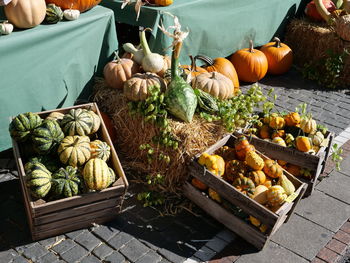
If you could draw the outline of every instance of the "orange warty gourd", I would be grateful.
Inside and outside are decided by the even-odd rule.
[[[300,124],[301,119],[299,114],[296,112],[289,112],[284,118],[285,122],[287,126],[296,126],[296,125]]]
[[[281,42],[279,38],[276,37],[272,40],[275,42],[271,42],[265,45],[260,49],[265,55],[267,59],[268,63],[268,73],[270,74],[277,75],[282,74],[288,71],[290,68],[293,62],[293,55],[292,51],[289,46]]]
[[[100,0],[76,0],[72,1],[62,0],[46,0],[46,2],[47,4],[52,3],[60,7],[64,10],[65,9],[76,9],[80,11],[80,12],[84,12],[99,4],[102,1]]]
[[[13,24],[16,28],[31,28],[36,26],[40,24],[44,19],[46,15],[46,5],[44,0],[13,0],[7,4],[4,8],[5,14],[9,22]]]
[[[230,79],[233,83],[234,87],[234,91],[237,92],[239,89],[239,81],[238,76],[236,70],[231,62],[227,59],[222,57],[217,57],[219,58],[212,59],[209,57],[201,55],[199,55],[194,58],[198,59],[206,63],[206,65],[202,67],[209,72],[213,72],[215,71],[220,73],[224,75]]]
[[[266,159],[268,160],[265,160],[265,165],[263,169],[264,173],[272,178],[278,178],[283,174],[283,170],[281,166],[275,161],[270,159]]]
[[[246,153],[250,151],[255,151],[255,147],[249,143],[246,137],[244,136],[239,136],[235,144],[236,155],[237,159],[244,161],[246,157]]]
[[[270,134],[269,131],[270,129],[268,125],[265,125],[261,126],[261,127],[259,131],[259,134],[261,138],[266,139],[270,138]]]
[[[312,147],[311,141],[310,138],[309,138],[305,136],[298,136],[296,139],[296,148],[300,151],[304,152],[308,152]]]
[[[230,60],[234,66],[237,71],[238,76],[240,81],[251,82],[256,82],[262,79],[266,75],[268,68],[268,64],[267,59],[264,53],[259,50],[253,48],[253,43],[254,42],[250,41],[250,48],[243,49],[239,50],[233,54],[230,58]]]
[[[273,132],[271,136],[272,139],[276,138],[274,137],[279,137],[284,138],[285,136],[285,130],[277,130]]]

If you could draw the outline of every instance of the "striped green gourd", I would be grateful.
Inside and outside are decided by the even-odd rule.
[[[62,9],[54,4],[48,4],[46,10],[46,12],[45,21],[50,24],[53,24],[57,23],[63,19],[63,13]]]
[[[63,118],[60,123],[63,131],[66,135],[80,135],[82,136],[90,134],[93,126],[94,124],[94,120],[91,114],[85,109],[78,108],[76,109],[71,109]]]
[[[43,120],[41,119],[39,115],[31,112],[27,112],[27,113],[20,114],[15,117],[11,122],[9,126],[9,131],[12,138],[17,141],[21,142],[25,141],[29,138],[32,131],[39,126],[40,126]]]
[[[165,101],[167,109],[171,114],[185,122],[191,122],[197,105],[197,98],[191,86],[180,76],[178,67],[180,51],[182,46],[182,41],[178,41],[172,53],[171,70],[171,80],[165,93]]]
[[[109,168],[105,161],[102,161],[104,160],[97,158],[93,158],[95,159],[90,159],[85,165],[83,171],[83,177],[86,185],[89,189],[94,190],[101,190],[107,188],[110,183],[110,173]]]
[[[109,171],[108,182],[108,186],[112,185],[116,180],[116,176],[114,170],[110,167],[109,166]]]
[[[90,140],[88,136],[66,136],[62,141],[57,151],[61,162],[64,164],[66,164],[74,167],[81,166],[90,159],[91,155],[90,142]]]
[[[52,175],[52,186],[51,191],[56,198],[61,197],[69,197],[77,195],[79,193],[79,189],[82,182],[82,178],[77,168],[70,166],[65,167],[67,168],[62,168],[62,167],[56,172]]]
[[[208,112],[213,113],[219,111],[218,105],[217,104],[214,98],[208,93],[199,89],[194,89],[194,91],[197,97],[199,107],[204,110]]]
[[[30,173],[28,172],[31,171],[35,163],[40,163],[44,165],[50,172],[54,172],[58,170],[60,168],[60,164],[58,160],[52,156],[50,155],[43,155],[39,156],[32,157],[25,163],[24,168],[26,173]]]
[[[110,147],[107,143],[100,140],[95,140],[90,143],[91,153],[91,158],[99,158],[105,161],[106,161],[109,159],[110,155]]]
[[[88,110],[89,114],[90,113],[93,120],[93,121],[90,133],[88,134],[92,134],[95,133],[99,130],[101,122],[101,120],[99,116],[93,111],[92,110]]]
[[[51,188],[51,179],[52,181],[51,173],[43,164],[39,163],[35,163],[31,168],[30,172],[27,175],[27,179],[26,183],[30,190],[32,196],[36,198],[42,198],[46,196],[50,190]]]
[[[53,151],[56,151],[59,144],[63,139],[64,138],[64,134],[57,121],[53,120],[44,120],[42,124],[33,131],[32,136],[33,147],[38,154],[47,154]]]

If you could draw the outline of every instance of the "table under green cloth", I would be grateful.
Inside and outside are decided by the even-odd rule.
[[[31,29],[17,31],[9,35],[0,36],[0,151],[10,148],[11,142],[8,130],[9,117],[25,112],[35,112],[75,105],[74,104],[77,99],[87,99],[90,94],[94,76],[101,74],[104,66],[118,47],[114,17],[113,13],[110,9],[100,6],[96,7],[84,13],[75,21],[64,21],[51,25],[43,24]]]
[[[157,52],[162,54],[166,53],[170,54],[170,50],[165,51],[163,50],[171,44],[171,39],[163,34],[157,27],[161,19],[165,26],[173,25],[173,19],[163,13],[166,11],[178,16],[184,30],[189,29],[190,33],[184,44],[181,56],[181,63],[189,63],[188,54],[192,55],[203,54],[211,57],[228,56],[239,49],[248,47],[249,41],[251,38],[257,47],[269,41],[275,36],[281,34],[289,18],[295,15],[303,0],[174,0],[173,4],[167,7],[162,7],[142,6],[139,19],[140,20],[136,21],[136,15],[133,4],[121,9],[122,0],[103,0],[101,5],[112,9],[115,13],[115,18],[117,22],[138,26],[149,27],[153,29],[152,36],[149,43],[152,51]]]

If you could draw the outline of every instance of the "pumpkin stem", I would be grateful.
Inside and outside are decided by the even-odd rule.
[[[114,52],[114,56],[113,60],[116,60],[118,63],[120,61],[119,52],[120,51],[114,51],[113,54]]]
[[[275,41],[275,46],[276,48],[280,48],[281,46],[281,42],[279,38],[278,37],[274,37],[273,41]]]
[[[214,71],[213,70],[211,78],[214,79],[218,78],[217,77],[217,73],[218,72]]]
[[[195,55],[195,60],[198,59],[206,63],[207,66],[212,66],[214,63],[213,59],[207,56],[201,55],[197,55],[196,57]]]
[[[315,5],[318,12],[324,20],[328,23],[330,21],[331,15],[330,13],[326,8],[323,3],[323,0],[314,0]]]
[[[249,40],[249,51],[250,53],[254,53],[254,48],[253,41],[251,40]]]

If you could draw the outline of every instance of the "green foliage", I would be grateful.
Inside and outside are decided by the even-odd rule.
[[[327,88],[334,89],[338,87],[342,84],[340,81],[340,76],[342,75],[344,68],[344,61],[346,57],[350,54],[346,49],[341,53],[336,53],[331,50],[327,50],[327,56],[315,62],[310,62],[305,64],[302,70],[303,77],[312,80],[317,81],[319,85],[321,85]]]
[[[145,192],[140,193],[137,195],[137,199],[142,202],[144,207],[161,205],[165,203],[164,202],[165,200],[163,195],[158,192],[152,191],[147,191]]]
[[[338,143],[337,145],[336,143],[332,145],[332,151],[331,158],[333,162],[335,162],[336,167],[337,171],[340,171],[341,168],[340,167],[341,162],[343,159],[341,156],[342,152],[343,154],[343,150],[342,148],[338,146]]]

